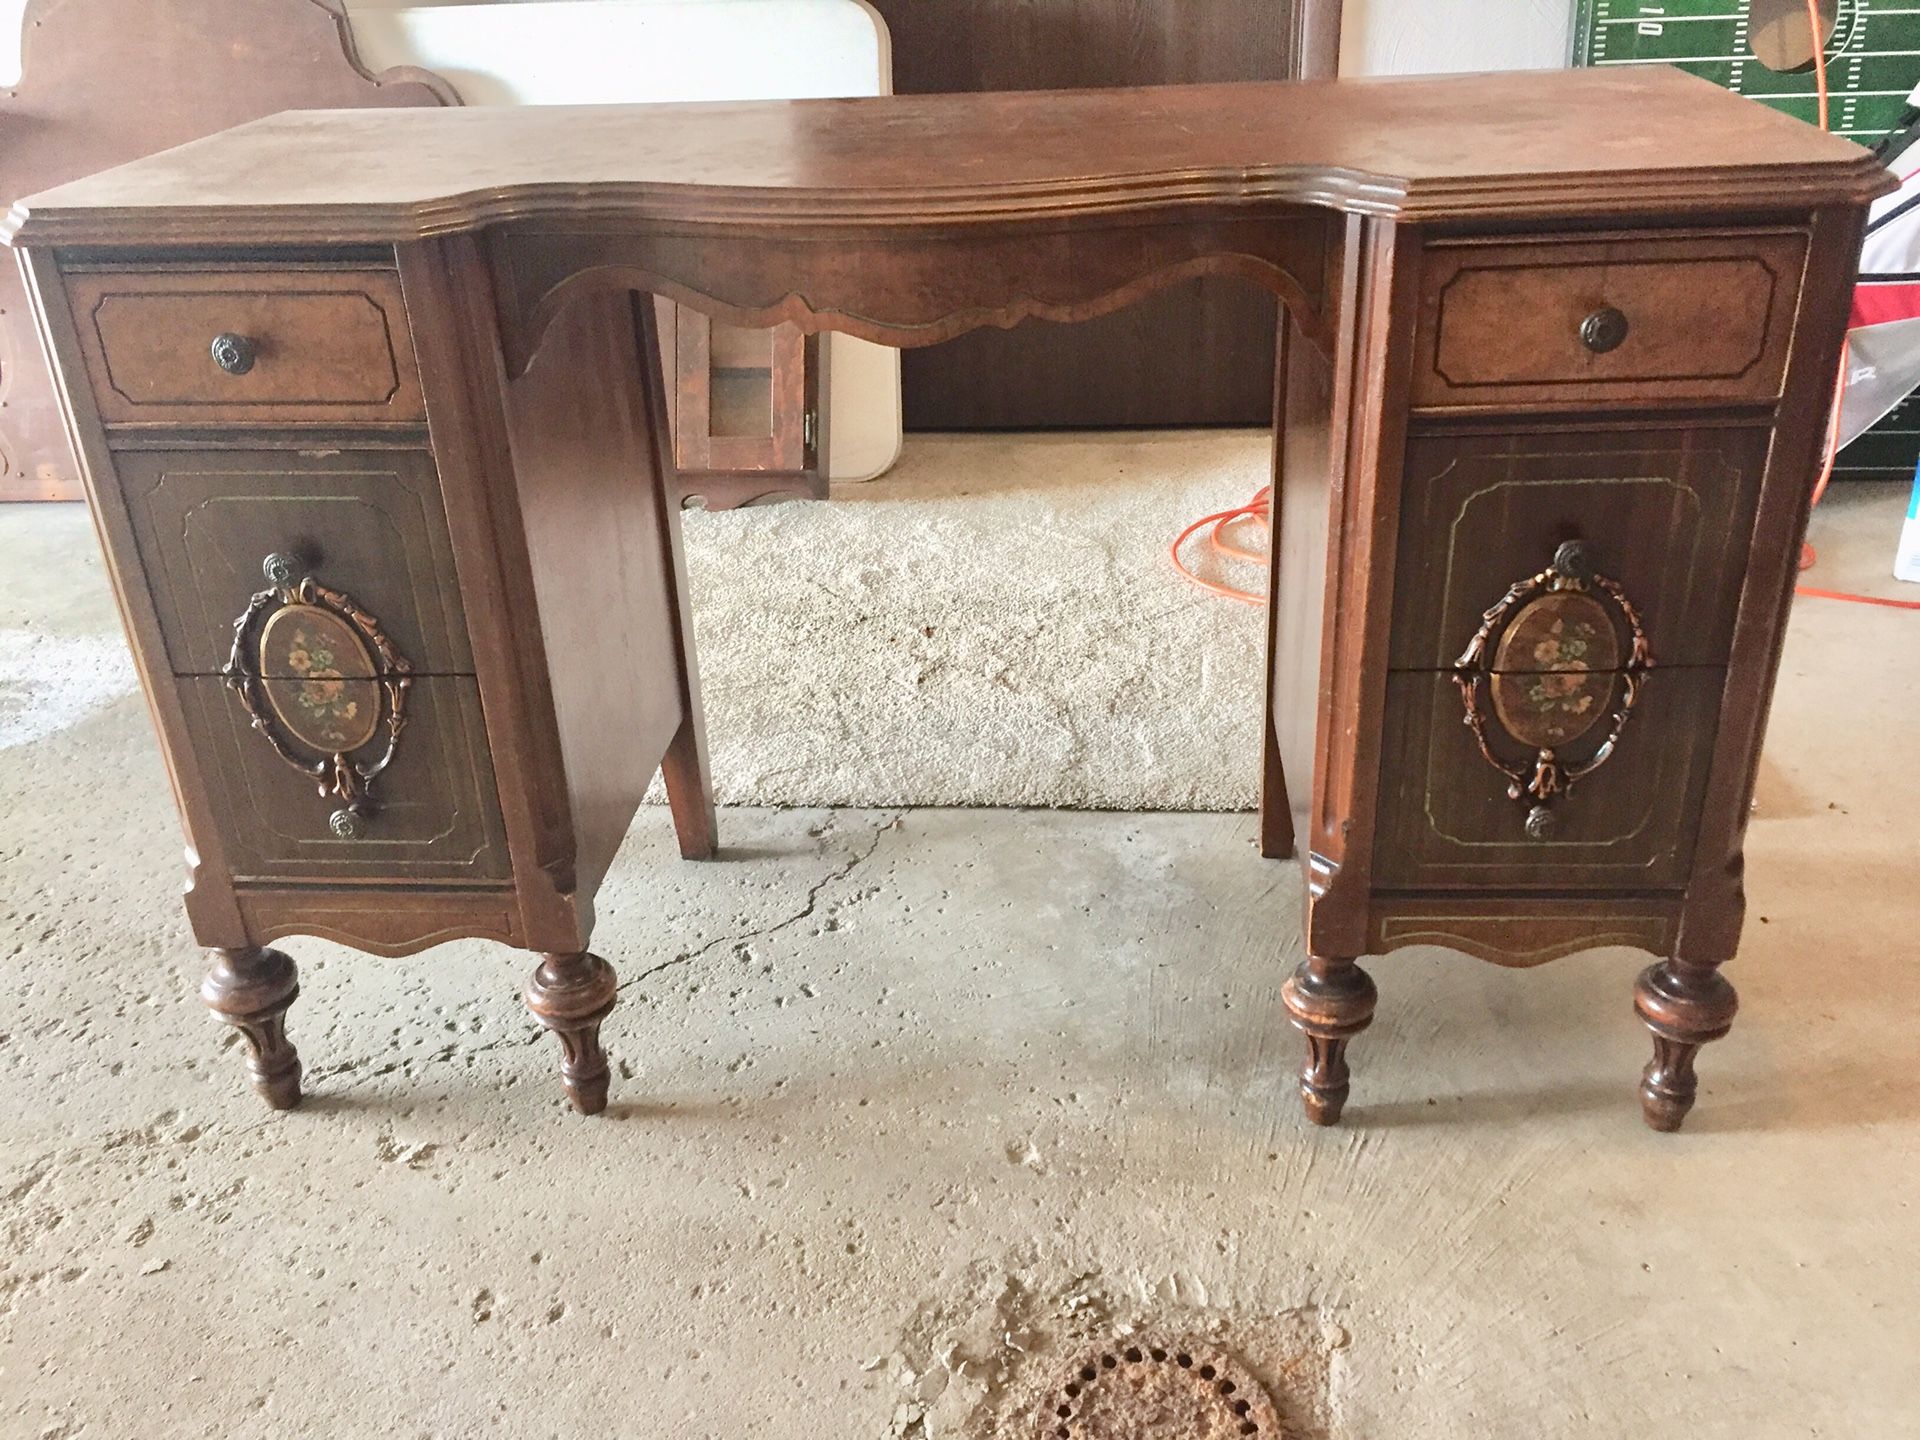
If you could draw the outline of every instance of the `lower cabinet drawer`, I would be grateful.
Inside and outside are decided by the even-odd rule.
[[[256,729],[241,698],[218,677],[198,676],[177,679],[213,811],[212,822],[224,845],[236,880],[499,882],[509,878],[510,868],[476,683],[467,677],[416,677],[406,692],[404,719],[391,762],[368,783],[367,814],[336,830],[333,817],[342,807],[340,799],[320,794],[318,781],[283,758],[265,733]],[[385,747],[384,733],[348,754],[351,761],[376,760]]]
[[[1510,778],[1484,756],[1465,717],[1465,701],[1451,673],[1399,672],[1389,678],[1373,880],[1378,889],[1457,892],[1523,889],[1638,892],[1681,889],[1687,882],[1726,673],[1719,668],[1658,668],[1646,678],[1611,758],[1553,798],[1552,833],[1537,836],[1528,831],[1532,797],[1509,798]],[[1506,731],[1483,689],[1480,704],[1489,751],[1520,776],[1531,772],[1539,754]],[[1589,759],[1608,728],[1604,718],[1559,757],[1574,765]],[[1614,682],[1604,702],[1608,716],[1618,709],[1620,677],[1603,677]]]
[[[133,450],[116,455],[115,464],[172,667],[177,674],[218,674],[229,658],[235,622],[270,581],[265,570],[283,568],[289,584],[308,577],[348,596],[376,621],[415,672],[466,674],[473,668],[434,458],[425,450]]]
[[[1396,573],[1391,666],[1399,670],[1451,669],[1492,608],[1511,587],[1552,563],[1561,544],[1579,542],[1594,570],[1615,582],[1643,621],[1653,660],[1666,665],[1724,665],[1729,651],[1771,433],[1764,426],[1648,425],[1629,430],[1494,430],[1478,433],[1417,433],[1407,445]]]

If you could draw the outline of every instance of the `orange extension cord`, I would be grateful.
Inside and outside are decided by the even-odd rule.
[[[1264,486],[1243,506],[1202,517],[1180,532],[1168,550],[1175,569],[1192,584],[1215,595],[1255,607],[1266,604],[1265,594],[1205,579],[1188,566],[1181,556],[1182,547],[1198,532],[1211,526],[1207,548],[1218,556],[1259,563],[1268,557],[1234,544],[1227,537],[1229,527],[1247,521],[1266,534],[1271,547],[1271,486]],[[1812,504],[1817,506],[1832,477],[1837,457],[1840,410],[1847,379],[1848,347],[1843,346],[1822,466],[1814,487]],[[1824,130],[1829,129],[1830,96],[1817,0],[1806,0],[1811,30],[1819,125]],[[1920,602],[1833,591],[1804,585],[1796,587],[1796,594],[1904,610],[1920,610]],[[1813,567],[1817,557],[1812,544],[1803,544],[1799,568],[1803,572]]]
[[[1214,553],[1235,559],[1264,563],[1266,556],[1231,543],[1226,537],[1227,528],[1237,522],[1248,521],[1266,534],[1271,549],[1271,485],[1261,488],[1249,502],[1236,508],[1204,516],[1183,530],[1171,545],[1169,552],[1173,565],[1189,582],[1206,591],[1243,604],[1262,607],[1266,602],[1266,595],[1203,578],[1188,567],[1181,557],[1181,548],[1188,539],[1204,528],[1212,526],[1207,545]]]

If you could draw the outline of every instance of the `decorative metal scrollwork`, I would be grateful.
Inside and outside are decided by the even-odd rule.
[[[1618,583],[1595,571],[1587,545],[1577,539],[1561,544],[1548,568],[1515,584],[1483,615],[1482,624],[1454,666],[1453,676],[1462,696],[1466,722],[1485,761],[1508,779],[1508,797],[1528,807],[1524,828],[1530,838],[1545,840],[1556,828],[1555,802],[1612,758],[1654,661],[1638,612]],[[1501,759],[1490,742],[1482,696],[1490,693],[1495,717],[1507,735],[1536,752],[1531,762],[1519,767]],[[1584,760],[1568,761],[1563,752],[1596,729],[1605,718],[1608,728],[1595,749]],[[1627,656],[1621,659],[1615,611],[1630,637]]]
[[[297,563],[288,556],[273,553],[261,565],[271,587],[255,594],[234,624],[234,641],[222,678],[246,710],[253,729],[262,734],[283,761],[313,780],[320,796],[340,803],[327,821],[332,834],[344,839],[357,838],[375,809],[370,785],[392,762],[406,723],[412,668],[387,637],[377,619],[348,596],[307,575],[296,580]]]

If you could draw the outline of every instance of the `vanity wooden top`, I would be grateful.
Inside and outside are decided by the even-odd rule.
[[[1668,67],[1620,68],[1444,77],[718,104],[287,112],[42,193],[14,206],[3,232],[31,244],[397,242],[512,221],[725,224],[790,227],[953,225],[1206,208],[1302,205],[1421,220],[1665,211],[1703,213],[1856,202],[1892,188],[1887,171],[1864,149]]]

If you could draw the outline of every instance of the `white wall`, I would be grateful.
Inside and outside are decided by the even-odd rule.
[[[25,0],[0,0],[0,87],[11,86],[19,81],[21,74],[20,59]]]
[[[1413,74],[1464,71],[1557,68],[1566,66],[1570,52],[1573,0],[1345,0],[1341,73],[1351,75]]]

